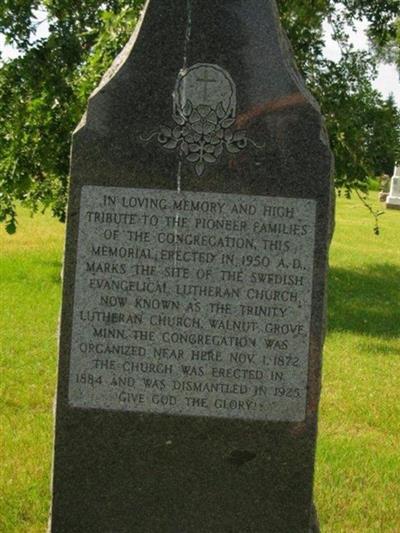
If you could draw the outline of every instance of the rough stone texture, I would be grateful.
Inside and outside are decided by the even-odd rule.
[[[332,227],[332,160],[320,112],[295,69],[286,39],[280,29],[275,3],[268,0],[150,0],[142,26],[89,102],[87,114],[74,136],[61,330],[51,531],[58,533],[82,532],[217,533],[305,532],[319,530],[312,506],[312,490],[325,316],[327,256]],[[199,191],[312,199],[317,200],[317,212],[307,410],[306,421],[298,423],[270,422],[158,415],[71,408],[67,401],[80,195],[82,185]],[[240,129],[261,148],[251,145],[237,153],[223,153],[214,164],[200,168],[179,157],[177,150],[165,150],[156,140],[144,141],[162,125],[171,125],[173,109],[172,95],[180,69],[203,63],[218,65],[230,74],[237,88],[237,118],[233,129]]]

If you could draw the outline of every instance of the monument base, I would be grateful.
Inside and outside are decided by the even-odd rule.
[[[400,210],[400,198],[391,198],[393,199],[388,198],[386,205],[387,209],[391,209]]]

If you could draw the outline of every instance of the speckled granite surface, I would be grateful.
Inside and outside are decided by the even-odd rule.
[[[320,111],[305,88],[294,66],[286,39],[280,30],[275,3],[268,0],[150,0],[141,28],[90,101],[87,114],[74,135],[60,350],[51,532],[58,533],[308,533],[313,522],[312,491],[325,317],[327,256],[332,227],[332,159]],[[317,202],[307,407],[306,421],[293,423],[172,416],[74,408],[68,405],[68,388],[74,287],[81,188],[85,185],[162,189],[313,199]],[[234,81],[236,93],[223,109],[234,108],[235,123],[225,122],[224,130],[233,130],[211,159],[192,159],[169,138],[170,129],[179,123],[179,106],[185,107],[184,97],[172,96],[181,70],[203,64],[216,65]],[[209,72],[200,69],[204,87],[211,88]],[[225,96],[230,79],[221,77],[221,90]],[[209,98],[194,91],[193,99]],[[186,107],[187,118],[193,112]]]

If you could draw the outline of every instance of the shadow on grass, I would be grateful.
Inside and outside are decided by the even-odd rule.
[[[364,269],[352,270],[331,267],[329,281],[329,300],[328,304],[329,330],[334,331],[347,331],[379,337],[398,337],[400,328],[400,269],[397,265],[389,264],[376,264]]]

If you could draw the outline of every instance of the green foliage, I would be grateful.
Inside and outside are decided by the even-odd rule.
[[[20,201],[34,211],[50,207],[54,215],[63,220],[65,215],[71,134],[82,115],[89,95],[133,31],[143,1],[125,2],[90,0],[85,2],[58,0],[48,0],[42,4],[34,1],[19,2],[17,9],[11,2],[0,9],[0,29],[7,37],[9,41],[18,47],[21,54],[18,58],[4,63],[0,70],[0,221],[5,221],[7,231],[12,234],[16,229],[15,204]],[[40,6],[47,8],[50,33],[48,38],[31,43],[35,28],[34,10]]]
[[[376,36],[372,34],[371,37],[371,42],[375,49],[375,53],[382,61],[391,63],[395,63],[400,70],[400,15],[398,15],[393,30],[390,34],[389,38],[383,42]]]
[[[354,20],[364,18],[369,22],[369,34],[382,42],[390,42],[396,31],[397,17],[400,13],[400,2],[396,0],[382,1],[347,0],[342,2],[342,8],[337,8],[337,2],[330,2],[326,0],[292,0],[288,2],[281,0],[281,10],[284,24],[294,49],[298,64],[311,90],[320,104],[325,117],[336,162],[336,187],[345,189],[347,193],[355,189],[367,193],[369,177],[392,172],[396,161],[400,156],[400,115],[392,98],[384,100],[371,84],[376,74],[377,58],[375,52],[358,51],[350,44],[347,27],[354,25]],[[342,56],[338,63],[323,58],[322,25],[324,21],[329,22],[334,39],[341,48]]]
[[[145,0],[4,0],[0,9],[0,31],[20,52],[19,57],[0,65],[0,222],[5,222],[8,233],[16,232],[15,204],[19,201],[34,211],[50,208],[60,220],[64,220],[69,166],[69,150],[71,133],[83,114],[88,97],[132,33]],[[392,100],[384,101],[371,85],[375,65],[372,54],[355,52],[347,40],[346,25],[364,16],[368,21],[370,35],[381,48],[395,39],[399,0],[343,0],[340,10],[334,0],[279,0],[282,20],[291,40],[299,67],[320,104],[325,115],[336,158],[338,187],[366,190],[369,176],[390,172],[398,155],[400,118]],[[335,39],[342,47],[343,57],[337,64],[323,57],[324,39],[322,24],[328,20],[332,26]],[[36,19],[38,9],[46,14],[49,25],[49,37],[35,41],[35,32],[41,21]]]

